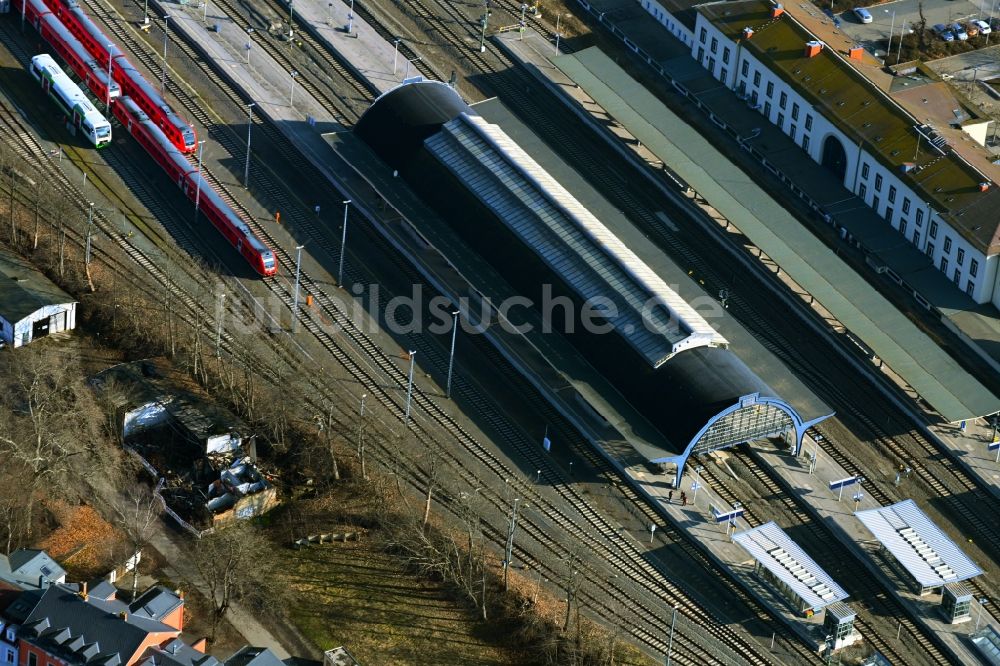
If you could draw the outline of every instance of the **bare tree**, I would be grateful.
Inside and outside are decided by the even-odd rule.
[[[22,488],[32,493],[43,484],[51,488],[67,490],[77,485],[67,481],[71,473],[83,477],[88,470],[86,453],[101,457],[99,429],[95,426],[96,406],[72,361],[53,349],[42,344],[34,344],[15,353],[0,354],[0,449],[8,459],[24,466],[28,472]],[[28,520],[30,525],[32,502],[27,502]]]
[[[114,509],[119,527],[125,535],[131,552],[132,570],[132,599],[137,598],[138,578],[138,564],[142,549],[147,545],[155,529],[157,519],[161,511],[161,502],[146,485],[135,485],[115,503]]]
[[[203,538],[197,543],[194,554],[194,562],[199,572],[212,608],[211,639],[214,640],[218,625],[234,603],[245,603],[254,611],[259,612],[266,609],[280,609],[286,592],[284,587],[279,579],[271,544],[254,526],[246,522],[241,522],[222,531],[215,532]]]
[[[435,450],[429,454],[425,476],[425,504],[422,524],[425,530],[429,521],[433,496],[439,485],[442,469],[442,464],[440,453]]]
[[[573,604],[576,599],[580,584],[579,568],[581,564],[579,552],[573,551],[565,561],[567,566],[563,581],[563,586],[566,593],[566,612],[562,629],[563,632],[568,631]]]

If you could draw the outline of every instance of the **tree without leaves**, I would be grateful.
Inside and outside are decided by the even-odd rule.
[[[201,578],[212,609],[211,626],[211,639],[214,640],[218,624],[225,616],[234,603],[246,604],[256,613],[266,610],[280,611],[287,592],[279,580],[275,560],[271,555],[272,544],[251,524],[242,521],[226,529],[202,538],[196,545],[193,559]]]
[[[133,567],[132,572],[132,599],[136,599],[138,583],[138,562],[141,551],[148,543],[156,527],[156,523],[161,511],[161,505],[159,500],[149,488],[143,485],[136,485],[115,503],[114,510],[117,518],[118,526],[126,536],[131,554]]]

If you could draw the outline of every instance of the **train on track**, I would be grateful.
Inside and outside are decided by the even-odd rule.
[[[100,100],[107,103],[121,95],[121,87],[113,80],[108,63],[101,67],[85,48],[48,9],[42,0],[27,0],[24,10],[26,21],[33,25],[40,35],[79,78],[95,95]]]
[[[195,131],[170,108],[157,92],[78,6],[74,0],[14,0],[14,5],[98,98],[104,100],[127,132],[132,135],[169,177],[260,275],[269,276],[277,273],[277,262],[273,252],[203,178],[187,156],[198,145]],[[88,108],[103,121],[103,125],[85,117],[74,123],[85,130],[98,127],[92,141],[99,148],[111,142],[111,125],[93,106],[82,92],[62,71],[49,55],[39,55],[32,60],[32,73],[61,105],[65,106],[47,82],[56,72],[79,94],[81,108]],[[107,71],[99,65],[107,62]],[[66,25],[59,19],[66,16]]]
[[[205,183],[198,170],[172,143],[155,122],[128,96],[124,96],[113,105],[115,117],[180,188],[184,193],[254,268],[257,272],[265,276],[274,274],[277,269],[276,261],[273,253],[253,232],[245,222],[227,205],[213,188]]]
[[[193,152],[197,146],[197,137],[194,129],[171,108],[160,94],[131,63],[124,54],[87,15],[75,0],[45,0],[45,4],[98,63],[108,63],[114,80],[121,88],[121,94],[128,96],[156,123],[177,149],[185,153]],[[15,7],[20,9],[20,3],[26,0],[14,0]]]
[[[103,148],[111,142],[111,124],[93,105],[82,91],[63,71],[49,54],[41,54],[32,58],[29,70],[32,75],[41,85],[43,89],[57,104],[64,113],[69,123],[87,138],[87,140],[98,148]]]

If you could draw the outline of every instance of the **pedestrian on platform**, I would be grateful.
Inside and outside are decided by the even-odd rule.
[[[280,224],[281,220],[281,216],[280,211],[276,211],[275,214],[275,220],[277,224]]]
[[[670,490],[668,493],[668,503],[672,503],[673,491],[674,490]]]
[[[687,500],[686,493],[682,491],[680,496],[682,504],[682,506],[686,506],[687,502]]]

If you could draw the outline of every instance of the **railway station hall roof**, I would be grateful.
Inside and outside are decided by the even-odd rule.
[[[817,611],[831,604],[846,599],[849,595],[807,554],[773,521],[749,530],[733,534],[732,539],[778,579],[786,585],[804,602],[807,607]]]
[[[421,143],[512,231],[524,244],[530,248],[584,300],[590,302],[654,369],[683,350],[703,346],[726,346],[729,342],[581,203],[497,126],[455,101],[456,93],[447,94],[439,85],[409,84],[391,91],[375,102],[358,123],[358,130],[377,152],[382,148],[400,163]]]
[[[932,588],[969,579],[982,574],[982,570],[919,508],[913,500],[909,499],[890,506],[856,512],[855,514],[878,540],[923,588]]]
[[[833,412],[694,280],[532,130],[495,99],[468,106],[446,85],[407,84],[380,97],[357,124],[355,134],[391,169],[412,186],[415,194],[433,201],[455,240],[438,239],[447,248],[460,238],[467,249],[480,238],[501,239],[509,248],[483,243],[472,252],[508,284],[475,286],[485,292],[529,289],[550,281],[587,299],[595,296],[613,304],[615,315],[606,315],[615,335],[569,334],[573,351],[656,430],[655,446],[638,436],[628,442],[646,460],[677,464],[678,474],[690,455],[793,432],[798,446],[804,430]],[[658,304],[652,315],[670,320],[664,329],[645,307],[650,298]],[[476,220],[468,220],[469,205],[476,205]]]

